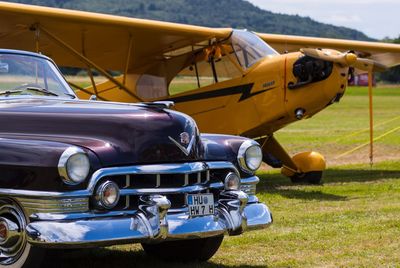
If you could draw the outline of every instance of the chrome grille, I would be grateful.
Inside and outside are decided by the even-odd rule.
[[[98,185],[106,180],[110,180],[118,184],[121,190],[121,196],[119,204],[113,210],[124,210],[137,209],[140,195],[153,194],[161,194],[166,196],[171,202],[171,208],[180,208],[185,206],[185,194],[190,193],[203,193],[205,192],[214,193],[216,201],[219,192],[223,187],[223,182],[226,175],[230,172],[237,172],[236,168],[231,163],[225,162],[210,162],[206,163],[200,162],[195,163],[152,165],[137,167],[133,170],[126,169],[126,174],[121,174],[120,169],[109,170],[112,172],[105,172],[98,177],[96,185]]]

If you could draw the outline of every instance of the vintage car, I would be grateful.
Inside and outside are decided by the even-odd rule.
[[[79,100],[69,86],[52,60],[40,54],[11,50],[0,50],[0,234],[0,266],[20,267],[38,265],[43,252],[48,249],[94,247],[131,243],[141,243],[147,254],[165,259],[205,261],[212,257],[221,244],[224,234],[237,235],[247,230],[265,227],[273,223],[270,211],[255,195],[258,178],[254,173],[260,166],[262,155],[259,145],[252,140],[243,137],[207,134],[200,134],[195,122],[187,115],[168,109],[171,103],[153,103],[131,104]]]

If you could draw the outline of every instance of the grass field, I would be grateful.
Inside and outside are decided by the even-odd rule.
[[[369,126],[368,103],[367,89],[363,87],[354,87],[348,89],[345,95],[339,103],[330,106],[310,119],[297,122],[282,129],[276,133],[277,139],[292,153],[309,150],[315,150],[323,154],[326,158],[329,166],[333,165],[353,163],[369,163],[369,147],[365,146],[353,153],[343,156],[339,156],[352,149],[369,141]],[[375,142],[374,151],[374,156],[377,161],[381,161],[400,158],[400,88],[392,87],[381,87],[374,89],[374,137],[379,139]],[[386,134],[386,136],[379,137]]]
[[[327,108],[312,119],[294,124],[278,132],[276,137],[292,152],[313,149],[321,152],[326,156],[329,167],[324,176],[324,184],[319,186],[301,185],[293,185],[276,171],[268,169],[261,170],[258,174],[261,179],[258,189],[259,198],[268,204],[274,216],[274,224],[268,229],[247,233],[237,237],[227,237],[219,251],[207,264],[193,264],[165,263],[146,257],[138,245],[119,246],[93,250],[84,250],[74,253],[69,253],[63,257],[51,257],[46,260],[45,267],[177,267],[400,267],[400,130],[392,132],[376,142],[376,163],[370,168],[367,147],[339,159],[339,155],[368,140],[368,131],[357,133],[368,126],[368,105],[365,88],[351,88],[340,103]],[[400,126],[400,88],[377,88],[375,92],[375,123],[380,124],[376,129],[376,137]],[[354,132],[358,134],[348,136]]]

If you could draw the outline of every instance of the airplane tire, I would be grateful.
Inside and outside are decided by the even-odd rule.
[[[322,182],[322,171],[312,171],[310,172],[302,173],[300,174],[296,174],[290,177],[292,183],[302,183],[317,184],[321,184]]]
[[[216,253],[220,246],[223,240],[223,236],[215,236],[206,238],[186,240],[170,241],[163,242],[156,244],[142,244],[143,249],[147,255],[169,261],[180,262],[185,262],[198,261],[202,262],[206,261],[212,257]]]

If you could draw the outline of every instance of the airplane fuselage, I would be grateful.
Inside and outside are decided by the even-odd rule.
[[[330,74],[323,80],[306,84],[291,90],[289,84],[296,84],[298,80],[293,73],[293,67],[296,61],[305,55],[299,53],[289,53],[265,59],[254,66],[241,77],[214,84],[207,87],[186,93],[173,96],[170,100],[175,101],[176,109],[184,112],[194,117],[202,132],[212,132],[229,134],[244,135],[252,138],[270,134],[290,123],[312,116],[340,98],[347,86],[348,68],[342,68],[337,65],[333,65]],[[305,111],[301,118],[296,117],[296,113],[299,109]]]

